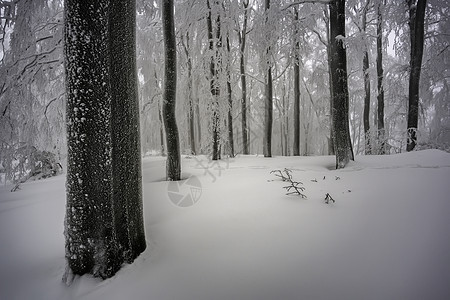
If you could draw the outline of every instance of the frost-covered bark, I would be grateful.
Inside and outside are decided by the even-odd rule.
[[[143,219],[142,186],[139,116],[139,107],[137,87],[135,36],[136,9],[134,0],[126,1],[111,1],[110,8],[110,15],[113,19],[109,25],[110,32],[111,66],[110,74],[112,102],[112,142],[113,180],[113,193],[116,228],[119,249],[127,262],[132,262],[146,247]]]
[[[80,274],[91,273],[95,276],[105,278],[112,276],[120,267],[122,260],[118,258],[118,248],[114,222],[113,203],[111,112],[110,70],[109,23],[109,1],[81,2],[73,0],[67,0],[65,4],[65,65],[66,69],[68,162],[67,181],[67,197],[65,227],[67,268],[65,281],[70,282],[70,274]]]
[[[220,159],[220,115],[219,108],[220,86],[218,80],[218,66],[216,64],[216,58],[221,47],[221,27],[220,14],[217,15],[216,22],[216,34],[214,39],[213,34],[212,11],[211,0],[206,0],[208,9],[207,22],[209,49],[211,54],[210,63],[210,87],[212,98],[211,108],[212,114],[211,122],[212,132],[212,160],[216,160]],[[218,6],[218,2],[214,0],[213,5]]]
[[[417,143],[418,112],[419,108],[419,87],[423,53],[424,39],[424,23],[426,4],[426,0],[407,0],[409,8],[409,17],[410,39],[411,43],[410,60],[409,96],[408,97],[408,121],[407,130],[408,134],[407,151],[412,151],[415,147]]]
[[[67,108],[68,168],[67,175],[67,197],[65,227],[67,268],[64,280],[70,284],[74,274],[82,275],[90,272],[94,277],[108,278],[115,274],[123,262],[132,262],[146,247],[143,224],[138,104],[137,99],[134,32],[135,22],[135,10],[134,1],[114,1],[104,0],[91,3],[67,0],[65,4],[65,21],[64,25]]]
[[[185,35],[186,41],[184,41],[184,37],[182,37],[181,40],[186,57],[187,63],[186,61],[187,67],[187,86],[188,108],[188,122],[189,126],[188,131],[189,142],[191,150],[191,153],[195,155],[197,153],[196,149],[195,140],[194,112],[193,93],[192,89],[193,89],[192,61],[190,46],[190,36],[188,30]]]
[[[176,97],[176,66],[177,68],[176,52],[175,29],[173,15],[173,0],[164,0],[162,3],[162,17],[165,52],[165,66],[163,100],[163,111],[164,125],[166,132],[167,155],[166,168],[166,179],[169,181],[176,181],[181,179],[181,168],[180,155],[179,136],[175,113]]]
[[[336,0],[330,3],[330,35],[331,59],[331,71],[333,96],[333,106],[332,110],[334,133],[334,143],[336,159],[336,168],[344,168],[352,157],[352,152],[349,134],[348,109],[349,96],[348,92],[346,50],[342,39],[345,38],[345,0]]]

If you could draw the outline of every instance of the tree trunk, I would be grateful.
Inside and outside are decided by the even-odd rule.
[[[418,112],[419,100],[419,90],[421,67],[423,54],[424,36],[424,21],[426,5],[426,0],[414,0],[407,0],[409,7],[409,22],[411,46],[410,59],[410,69],[409,88],[408,105],[409,103],[408,112],[407,131],[408,135],[407,146],[407,151],[413,151],[417,143]]]
[[[300,63],[299,50],[298,31],[297,27],[298,25],[299,17],[297,8],[294,8],[294,17],[296,29],[295,30],[295,35],[294,39],[295,43],[294,50],[294,135],[293,156],[300,156]]]
[[[364,126],[365,148],[365,154],[371,154],[370,128],[370,88],[369,65],[369,58],[366,33],[367,21],[366,22],[367,17],[367,13],[368,7],[370,0],[368,0],[365,5],[363,12],[362,19],[362,32],[364,35],[364,41],[363,66],[364,86],[365,92],[364,103],[363,120]]]
[[[232,91],[231,82],[230,68],[231,60],[231,49],[230,45],[229,36],[228,35],[226,40],[227,44],[228,59],[227,64],[227,86],[228,108],[228,133],[229,153],[230,157],[234,157],[235,153],[234,146],[233,122],[233,118],[232,114],[233,110]]]
[[[382,53],[382,16],[380,8],[381,2],[377,4],[377,58],[376,62],[377,66],[377,118],[378,140],[378,154],[385,154],[385,140],[384,117],[384,88],[383,84],[384,76],[383,72]]]
[[[188,75],[187,84],[188,108],[188,134],[190,145],[192,155],[196,155],[195,137],[194,116],[194,106],[192,96],[192,88],[193,84],[192,71],[192,60],[190,52],[190,41],[189,32],[186,32],[186,43],[182,42],[187,61],[187,77]]]
[[[352,152],[350,140],[348,110],[349,100],[347,80],[346,51],[342,40],[337,39],[338,36],[345,37],[345,0],[337,0],[330,3],[330,42],[332,58],[331,61],[331,67],[333,94],[333,108],[332,112],[333,118],[335,142],[336,164],[336,169],[344,168],[352,157]]]
[[[106,278],[113,276],[123,263],[133,261],[146,247],[144,232],[142,209],[140,148],[135,53],[135,7],[133,1],[115,2],[107,0],[96,1],[88,4],[72,0],[66,0],[64,11],[64,48],[67,102],[67,134],[68,152],[67,195],[65,225],[66,271],[63,279],[67,284],[71,283],[75,275],[91,274],[96,277]]]
[[[272,73],[270,59],[270,46],[268,46],[266,50],[266,65],[265,63],[266,71],[265,98],[265,115],[263,143],[263,147],[264,157],[271,157],[272,134],[273,114],[273,92]],[[265,0],[266,24],[269,22],[269,18],[270,0]]]
[[[220,15],[217,15],[216,23],[217,27],[216,34],[216,50],[214,46],[213,30],[212,21],[212,11],[210,3],[210,0],[206,0],[207,4],[208,11],[207,22],[208,31],[209,49],[211,53],[210,70],[210,88],[212,96],[212,122],[212,160],[218,160],[220,157],[220,140],[219,142],[220,134],[219,130],[220,122],[219,102],[220,92],[220,88],[218,80],[218,72],[216,64],[216,58],[218,54],[217,49],[221,47],[221,43],[220,40],[221,36],[220,31]]]
[[[241,107],[241,118],[242,136],[243,150],[243,154],[248,155],[249,153],[248,131],[247,120],[247,88],[246,84],[245,63],[245,55],[246,39],[247,29],[248,11],[248,7],[249,3],[248,0],[243,1],[244,14],[243,27],[241,32],[239,36],[240,52],[240,75],[242,92]]]
[[[328,140],[328,155],[335,155],[334,144],[335,139],[334,134],[333,115],[332,110],[333,112],[333,98],[332,75],[331,64],[332,54],[331,49],[330,26],[330,22],[328,13],[327,9],[324,9],[324,20],[326,24],[326,39],[328,43],[326,44],[327,52],[328,69],[329,87],[330,99],[329,103],[330,113],[329,119],[330,127],[330,134]]]
[[[171,181],[176,181],[181,179],[180,149],[178,129],[175,114],[176,98],[176,68],[177,64],[176,59],[176,50],[175,29],[173,15],[173,0],[166,0],[162,2],[162,10],[163,30],[165,49],[165,71],[164,75],[163,108],[164,125],[166,133],[167,156],[166,165],[166,180]]]
[[[110,7],[111,21],[109,25],[110,32],[111,64],[112,120],[112,142],[113,182],[113,194],[117,237],[120,249],[126,262],[132,262],[146,247],[143,219],[142,188],[141,155],[140,149],[139,106],[137,87],[136,54],[136,38],[135,34],[136,14],[135,1],[111,1]]]

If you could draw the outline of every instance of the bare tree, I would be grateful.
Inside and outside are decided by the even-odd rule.
[[[270,61],[270,47],[268,44],[266,51],[265,74],[266,72],[265,81],[265,101],[264,126],[263,147],[264,157],[271,157],[272,137],[273,111],[273,90],[272,73],[272,69]],[[270,7],[270,0],[265,0],[266,25],[269,21]]]
[[[353,157],[350,140],[348,111],[349,101],[347,78],[347,67],[346,50],[344,46],[343,38],[345,38],[345,0],[335,0],[330,3],[330,31],[331,61],[331,67],[333,107],[332,111],[334,131],[334,143],[336,159],[336,168],[344,168]]]
[[[409,11],[409,23],[411,48],[410,55],[410,73],[409,84],[408,107],[408,121],[407,130],[408,134],[407,151],[413,151],[417,143],[418,112],[419,110],[419,89],[420,77],[423,53],[424,39],[424,23],[426,4],[426,0],[407,0]]]
[[[383,84],[384,79],[383,68],[383,55],[382,51],[383,49],[382,40],[383,36],[382,27],[382,18],[381,7],[382,3],[380,2],[376,5],[377,21],[377,56],[376,60],[377,70],[377,126],[378,132],[377,136],[378,142],[378,154],[385,154],[385,140],[384,117],[384,88]]]
[[[243,13],[244,11],[243,24],[242,28],[239,33],[239,34],[240,66],[240,74],[242,95],[241,102],[241,126],[242,132],[243,154],[249,154],[248,130],[247,121],[247,89],[245,65],[245,57],[247,34],[248,14],[249,0],[244,0],[242,4],[243,4]]]
[[[177,66],[175,30],[174,20],[173,16],[174,12],[173,0],[162,0],[162,15],[163,31],[165,50],[165,70],[164,77],[163,106],[162,106],[164,125],[166,134],[167,156],[166,165],[166,179],[169,181],[176,181],[181,179],[181,162],[180,153],[179,136],[175,113],[176,101],[176,78],[177,74],[176,70]]]

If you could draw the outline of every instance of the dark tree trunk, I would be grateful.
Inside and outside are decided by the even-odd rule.
[[[366,22],[367,16],[367,12],[370,1],[367,1],[363,11],[362,22],[362,32],[365,36],[364,39],[365,45],[364,44],[363,68],[364,84],[365,94],[364,101],[363,122],[364,126],[365,148],[365,154],[371,154],[370,128],[370,88],[369,65],[369,58],[366,34],[367,20]]]
[[[247,34],[248,9],[249,2],[248,0],[244,0],[243,3],[244,13],[244,17],[242,30],[239,35],[240,53],[240,74],[242,94],[241,105],[241,122],[242,132],[243,154],[249,154],[248,129],[247,124],[247,88],[246,84],[245,63],[246,34]]]
[[[230,68],[231,60],[231,50],[230,43],[228,35],[226,40],[227,44],[227,49],[229,60],[228,58],[227,67],[227,86],[228,108],[228,133],[229,153],[230,157],[234,157],[235,153],[234,146],[233,122],[233,118],[232,114],[233,110],[232,91],[231,82]]]
[[[412,151],[415,147],[417,143],[418,112],[419,104],[419,90],[421,67],[423,54],[424,36],[424,23],[426,4],[426,0],[414,0],[407,0],[409,8],[409,22],[411,46],[410,59],[410,76],[409,80],[408,113],[407,131],[408,135],[407,146],[407,151]]]
[[[66,257],[67,265],[63,280],[69,285],[75,276],[89,273],[96,277],[106,278],[113,276],[123,263],[133,261],[146,247],[144,232],[142,209],[140,149],[135,54],[135,7],[132,1],[115,2],[107,0],[97,1],[90,3],[69,0],[65,1],[64,33],[64,48],[67,102],[66,118],[67,122],[68,161],[66,214],[65,221]]]
[[[299,52],[298,29],[297,29],[299,17],[297,8],[294,8],[294,17],[296,29],[295,30],[295,35],[294,39],[295,43],[294,50],[294,135],[293,156],[300,156],[300,61]]]
[[[265,115],[263,143],[263,147],[264,157],[271,157],[272,136],[273,112],[273,92],[272,73],[270,59],[270,45],[266,50],[266,65],[265,63],[266,71],[265,98]],[[268,23],[269,19],[270,0],[265,0],[266,24]]]
[[[336,163],[336,168],[344,168],[352,157],[352,152],[350,140],[349,125],[348,110],[349,100],[347,79],[346,52],[343,41],[335,38],[339,36],[345,37],[345,0],[335,0],[330,3],[330,42],[332,58],[331,61],[331,67],[333,94],[333,107],[332,112],[334,128]]]
[[[385,154],[385,140],[384,117],[384,88],[383,84],[384,76],[383,72],[382,53],[382,16],[380,8],[381,3],[377,3],[377,57],[376,61],[377,67],[377,118],[378,140],[378,148],[379,154]]]
[[[175,29],[173,15],[173,0],[164,0],[162,3],[162,10],[163,30],[165,49],[165,71],[164,75],[163,108],[164,125],[166,133],[167,156],[166,167],[166,179],[169,181],[175,181],[180,180],[181,176],[180,150],[178,129],[176,121],[175,111],[176,101],[176,68],[177,64],[176,59],[176,50]]]
[[[110,33],[111,65],[112,121],[113,194],[117,237],[120,249],[126,262],[132,262],[146,247],[143,219],[140,138],[139,105],[137,89],[136,56],[135,46],[136,42],[135,30],[136,18],[136,12],[135,1],[111,1],[110,7],[111,21],[109,25]]]

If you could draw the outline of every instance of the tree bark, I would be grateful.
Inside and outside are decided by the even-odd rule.
[[[265,118],[263,142],[263,147],[264,157],[272,157],[271,150],[272,143],[273,111],[273,92],[272,73],[270,59],[270,46],[268,46],[266,50],[266,65],[265,63],[266,71],[265,98]],[[266,24],[269,22],[269,18],[270,0],[265,0]]]
[[[220,118],[219,105],[220,89],[218,79],[218,72],[216,64],[216,59],[218,55],[218,50],[221,46],[220,19],[220,15],[217,15],[216,23],[217,27],[216,32],[216,47],[214,47],[214,43],[212,19],[212,11],[211,7],[210,0],[206,0],[208,9],[207,22],[208,31],[209,49],[211,53],[210,68],[210,88],[212,96],[212,102],[211,106],[212,114],[212,160],[216,160],[220,159],[220,126]]]
[[[164,75],[163,108],[164,125],[166,133],[167,156],[166,165],[166,180],[171,181],[176,181],[181,179],[180,148],[179,141],[179,136],[175,113],[176,101],[176,68],[177,64],[176,55],[176,50],[175,29],[173,15],[173,0],[164,0],[162,3],[162,10],[163,30],[165,49],[165,71]]]
[[[331,61],[331,67],[333,94],[333,108],[332,112],[334,128],[336,163],[336,169],[344,168],[352,157],[352,152],[350,140],[348,111],[349,99],[348,91],[347,76],[346,50],[341,39],[345,37],[345,0],[335,0],[330,3],[330,42],[332,58]]]
[[[230,67],[231,61],[231,49],[229,37],[228,35],[226,39],[228,56],[227,67],[227,86],[228,108],[228,123],[227,121],[228,129],[228,133],[229,153],[230,157],[234,157],[235,155],[234,145],[233,122],[233,118],[232,114],[233,110],[232,89],[231,84],[231,76],[230,71],[231,65]]]
[[[382,48],[382,14],[380,9],[381,5],[381,2],[377,4],[377,57],[376,61],[377,67],[377,118],[378,140],[378,154],[385,154],[385,140],[384,117],[384,88],[383,84],[384,76],[383,71]]]
[[[295,43],[294,50],[294,135],[293,156],[300,156],[300,64],[299,49],[298,30],[297,25],[298,27],[299,16],[297,8],[294,8],[294,19],[296,28],[295,31],[295,35],[294,39]]]
[[[192,96],[192,88],[193,84],[192,71],[192,60],[190,50],[190,39],[189,32],[186,32],[186,42],[182,41],[183,46],[187,61],[187,77],[188,75],[187,84],[188,108],[188,122],[189,126],[188,130],[188,134],[190,145],[192,155],[196,155],[195,137],[194,114],[194,106]]]
[[[242,94],[241,103],[241,124],[242,132],[243,154],[248,155],[249,153],[248,131],[247,120],[247,87],[246,83],[245,62],[246,37],[247,33],[248,11],[249,0],[243,0],[244,15],[243,26],[241,31],[239,35],[240,53],[240,74]]]
[[[370,128],[370,103],[371,99],[370,90],[369,64],[369,58],[367,42],[366,33],[367,21],[367,12],[370,0],[368,0],[365,5],[363,10],[362,21],[362,34],[364,34],[364,41],[363,66],[364,87],[365,91],[364,103],[363,120],[364,126],[365,148],[365,154],[371,154]]]
[[[424,23],[426,4],[426,0],[414,0],[407,0],[409,8],[409,22],[411,46],[410,59],[410,75],[409,82],[408,109],[407,134],[408,132],[407,151],[412,151],[416,147],[417,141],[418,116],[419,102],[419,90],[421,67],[423,54],[424,36]]]
[[[113,193],[117,239],[119,244],[119,248],[126,262],[131,263],[146,247],[143,219],[142,185],[139,108],[137,85],[136,56],[136,37],[135,33],[136,15],[135,1],[111,1],[110,12],[112,20],[109,24],[110,35],[111,61],[112,122],[112,151],[113,173]]]
[[[67,284],[71,283],[75,275],[91,274],[95,277],[107,278],[113,276],[123,263],[133,261],[146,247],[143,223],[141,181],[140,143],[135,54],[135,7],[133,1],[116,2],[107,0],[96,1],[91,3],[67,0],[64,9],[64,49],[67,103],[66,115],[68,152],[67,195],[65,225],[66,271],[63,279]]]

